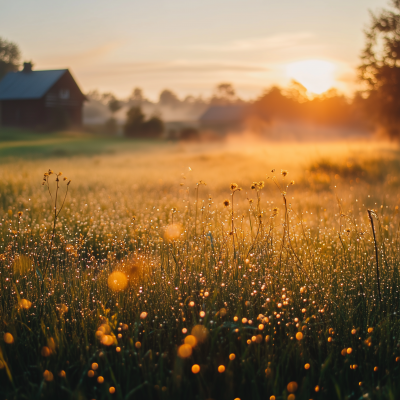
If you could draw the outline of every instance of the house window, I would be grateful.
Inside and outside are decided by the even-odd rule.
[[[59,98],[65,100],[69,99],[70,97],[70,93],[69,89],[61,89],[59,93]]]

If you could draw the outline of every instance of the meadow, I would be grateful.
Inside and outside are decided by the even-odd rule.
[[[242,399],[299,400],[308,399],[400,399],[400,330],[399,257],[400,149],[392,143],[369,141],[320,143],[246,142],[233,139],[222,143],[192,145],[168,142],[151,142],[73,134],[37,135],[14,131],[2,131],[0,139],[0,399]]]

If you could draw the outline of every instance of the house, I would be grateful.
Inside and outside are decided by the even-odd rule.
[[[0,82],[0,126],[13,127],[21,127],[33,129],[57,129],[71,126],[78,127],[82,125],[82,113],[83,103],[86,99],[68,69],[33,71],[31,63],[24,63],[23,70],[18,72],[9,72]]]
[[[226,105],[212,105],[203,113],[199,119],[201,129],[206,130],[211,130],[223,134],[241,131],[244,127],[247,119],[249,115],[250,109],[248,105],[236,104],[228,104]]]

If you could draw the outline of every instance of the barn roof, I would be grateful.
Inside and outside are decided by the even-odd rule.
[[[244,119],[247,114],[248,108],[246,105],[213,105],[208,108],[200,118],[200,122],[215,123],[227,123],[240,121]]]
[[[61,77],[64,74],[69,70],[63,69],[61,70],[52,70],[34,71],[26,72],[22,71],[16,72],[9,72],[0,82],[0,100],[12,100],[35,99],[41,99],[46,93]]]

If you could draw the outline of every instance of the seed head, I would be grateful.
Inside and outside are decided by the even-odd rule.
[[[281,170],[281,173],[283,177],[286,177],[288,173],[288,171],[286,170]]]
[[[223,205],[226,207],[228,207],[230,205],[230,201],[227,199],[223,201]]]

